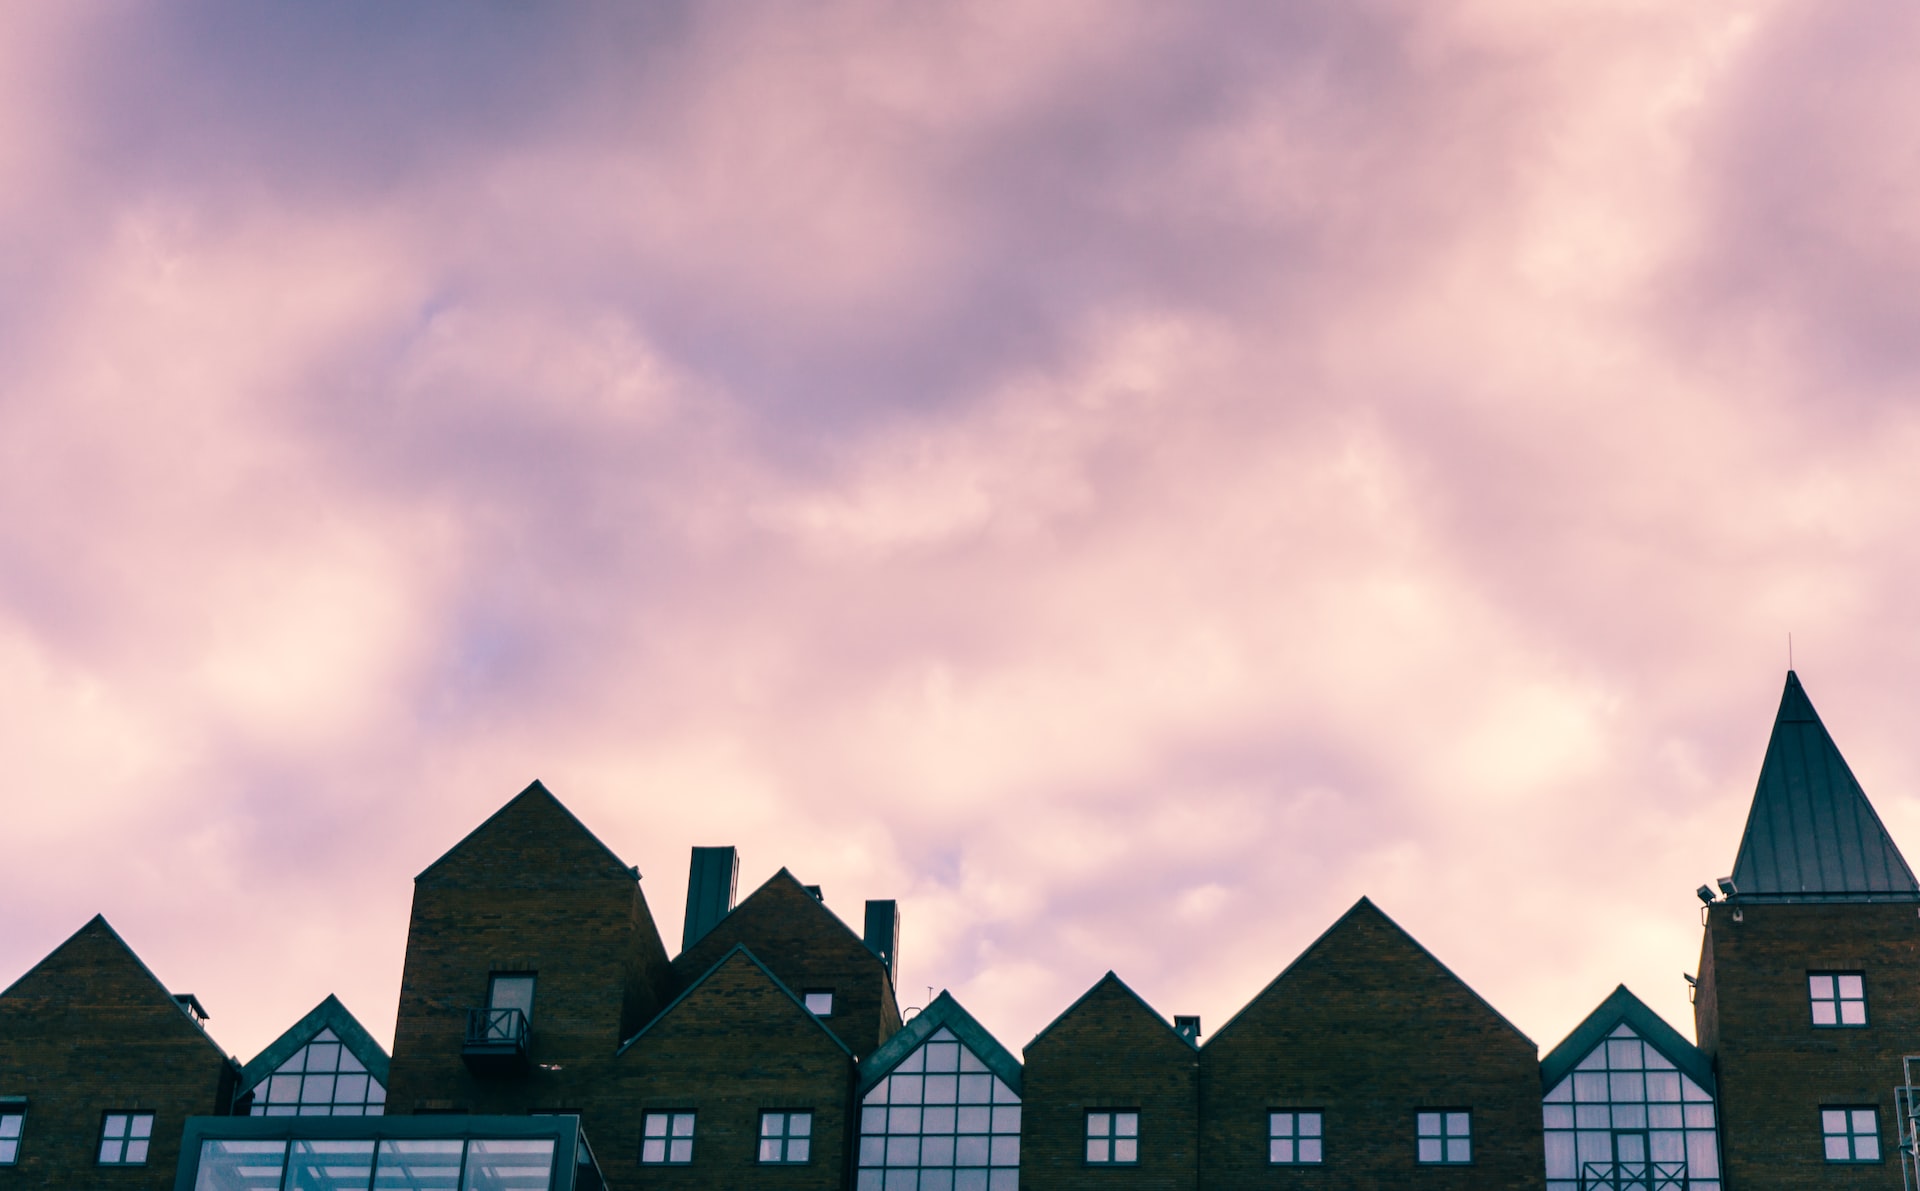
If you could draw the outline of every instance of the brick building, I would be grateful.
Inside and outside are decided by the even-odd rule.
[[[0,1187],[166,1188],[188,1191],[370,1191],[375,1187],[500,1191],[765,1187],[815,1191],[1176,1191],[1254,1188],[1538,1188],[1542,1191],[1737,1191],[1781,1187],[1901,1187],[1902,1056],[1920,1050],[1920,887],[1790,673],[1731,877],[1707,888],[1692,1042],[1621,986],[1547,1055],[1367,898],[1357,902],[1210,1038],[1194,1018],[1166,1018],[1110,972],[1014,1055],[948,993],[903,1016],[893,980],[902,920],[895,901],[868,900],[857,932],[786,868],[736,904],[738,857],[731,848],[694,848],[678,954],[662,941],[637,873],[536,781],[416,877],[392,1057],[330,996],[243,1067],[212,1042],[198,999],[168,991],[99,917],[0,993]]]

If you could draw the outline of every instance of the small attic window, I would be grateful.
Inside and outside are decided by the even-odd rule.
[[[832,1016],[834,1001],[834,991],[830,989],[806,991],[803,998],[806,1009],[817,1017]]]
[[[210,1016],[194,995],[189,993],[172,994],[173,999],[183,1008],[196,1023],[204,1027]]]

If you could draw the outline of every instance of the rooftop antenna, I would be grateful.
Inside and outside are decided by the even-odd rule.
[[[1789,669],[1791,672],[1794,668],[1794,663],[1792,639],[1792,635],[1790,630],[1787,635],[1788,642],[1789,662]]]

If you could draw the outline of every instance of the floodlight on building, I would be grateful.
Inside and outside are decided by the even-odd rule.
[[[1696,896],[1705,904],[1712,904],[1715,899],[1714,893],[1711,887],[1703,884],[1696,891]]]
[[[1721,893],[1727,897],[1734,897],[1738,891],[1732,876],[1718,878],[1717,884]]]

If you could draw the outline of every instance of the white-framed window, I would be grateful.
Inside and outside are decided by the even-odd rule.
[[[1822,1028],[1866,1027],[1867,1011],[1864,989],[1864,975],[1860,972],[1810,972],[1808,978],[1812,1025]]]
[[[692,1162],[695,1125],[695,1114],[690,1111],[653,1111],[643,1114],[642,1142],[640,1160],[645,1165],[681,1165]]]
[[[1469,1110],[1444,1110],[1440,1111],[1421,1111],[1416,1114],[1417,1157],[1420,1164],[1468,1164],[1472,1160],[1471,1137],[1471,1114]]]
[[[1822,1106],[1821,1113],[1824,1154],[1827,1161],[1835,1163],[1876,1163],[1881,1161],[1881,1155],[1876,1108],[1871,1106]]]
[[[758,1158],[760,1164],[804,1164],[810,1160],[812,1112],[764,1111],[761,1113]]]
[[[834,989],[814,989],[804,993],[803,1002],[807,1011],[818,1017],[832,1016],[834,1006]]]
[[[147,1159],[154,1122],[154,1114],[150,1112],[110,1112],[104,1115],[98,1161],[102,1165],[144,1165]]]
[[[1089,1110],[1086,1114],[1086,1163],[1095,1165],[1118,1164],[1137,1164],[1139,1141],[1139,1112],[1135,1110]]]
[[[1269,1111],[1269,1162],[1275,1165],[1318,1164],[1324,1161],[1323,1117],[1321,1111],[1304,1111],[1288,1109]]]
[[[0,1166],[9,1166],[17,1163],[24,1123],[24,1111],[0,1110]]]

